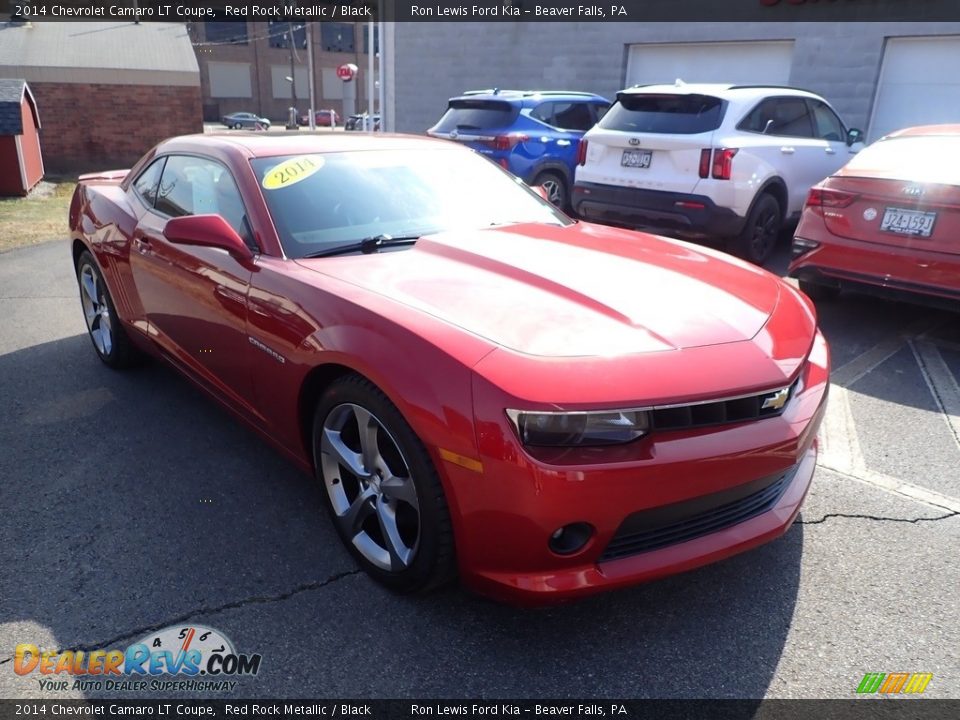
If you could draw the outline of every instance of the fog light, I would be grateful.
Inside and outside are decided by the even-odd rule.
[[[553,552],[560,555],[571,555],[583,549],[592,537],[594,533],[594,527],[588,523],[579,522],[569,524],[557,529],[551,536],[548,545]]]

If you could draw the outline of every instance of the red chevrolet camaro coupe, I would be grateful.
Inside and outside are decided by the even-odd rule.
[[[817,431],[826,403],[829,359],[810,301],[775,276],[717,252],[658,237],[571,220],[506,172],[467,149],[432,139],[397,136],[232,135],[179,137],[156,146],[131,170],[82,177],[71,204],[72,249],[87,326],[98,356],[109,366],[121,369],[147,354],[164,358],[319,479],[335,527],[356,559],[373,578],[398,591],[426,590],[454,577],[478,592],[524,604],[570,598],[687,570],[759,545],[784,533],[798,513],[814,472]]]
[[[800,286],[811,298],[824,299],[836,296],[843,287],[956,309],[960,291],[960,124],[910,128],[893,133],[864,149],[842,169],[811,190],[794,239],[790,274],[799,278]]]

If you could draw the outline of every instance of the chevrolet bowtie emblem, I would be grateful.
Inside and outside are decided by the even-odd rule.
[[[789,396],[789,387],[783,388],[767,396],[763,401],[761,409],[773,409],[780,410],[785,404]]]

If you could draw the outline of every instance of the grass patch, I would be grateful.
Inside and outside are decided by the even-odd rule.
[[[0,252],[30,245],[45,241],[66,238],[68,234],[68,214],[70,202],[77,178],[54,178],[45,180],[39,190],[25,198],[0,198]]]

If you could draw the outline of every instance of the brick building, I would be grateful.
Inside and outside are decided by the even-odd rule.
[[[39,22],[35,23],[0,23],[0,78],[24,78],[29,84],[44,124],[40,133],[46,171],[59,173],[128,167],[156,142],[173,135],[202,131],[200,73],[187,30],[183,23]]]
[[[342,116],[366,110],[368,54],[370,46],[366,23],[312,22],[309,34],[304,24],[281,21],[259,22],[240,22],[204,21],[189,24],[200,70],[204,121],[218,121],[223,115],[240,111],[252,112],[275,121],[286,121],[289,106],[295,105],[300,113],[305,113],[309,105],[307,37],[312,37],[314,69],[315,109],[334,109]],[[360,68],[356,79],[346,83],[336,76],[336,67],[351,62]],[[378,37],[374,32],[374,52],[378,51]],[[295,77],[295,88],[290,79]]]

